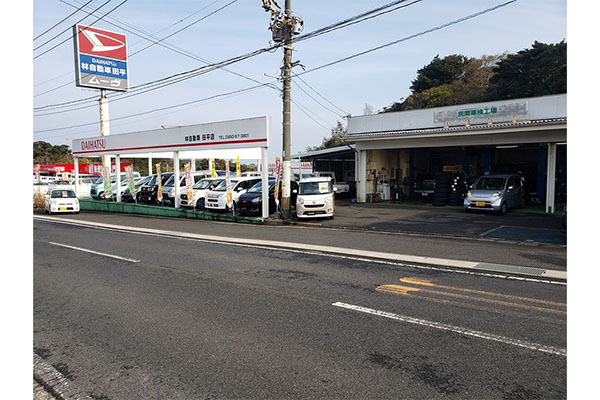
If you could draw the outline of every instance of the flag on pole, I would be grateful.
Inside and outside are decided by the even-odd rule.
[[[158,185],[157,196],[157,200],[160,202],[162,202],[163,198],[162,191],[162,183],[161,178],[160,163],[159,163],[155,165],[156,167],[157,179]]]
[[[230,208],[233,202],[232,197],[232,189],[230,175],[229,162],[226,162],[226,186],[227,190],[226,205],[227,208]]]
[[[276,157],[276,175],[275,196],[275,201],[278,206],[279,204],[279,187],[280,183],[281,167],[281,161],[279,157]]]
[[[236,157],[236,177],[241,177],[241,172],[240,159],[239,155],[237,156]]]
[[[103,180],[105,192],[105,198],[112,196],[112,188],[110,180],[110,168],[108,167],[104,167],[103,170]]]
[[[129,166],[125,167],[127,181],[129,188],[131,194],[134,200],[136,199],[135,186],[133,176],[133,166]]]
[[[216,177],[215,169],[215,165],[214,158],[210,158],[209,161],[209,168],[211,172],[211,177],[214,178]]]
[[[185,178],[186,182],[187,192],[188,205],[190,204],[193,199],[193,194],[191,174],[191,168],[190,163],[186,163],[188,164],[185,164]]]

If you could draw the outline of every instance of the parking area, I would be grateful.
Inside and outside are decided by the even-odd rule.
[[[398,203],[389,202],[368,204],[362,203],[352,203],[348,200],[336,199],[336,214],[333,220],[312,219],[304,223],[331,227],[353,229],[361,229],[395,233],[411,233],[425,235],[437,235],[530,242],[566,245],[568,236],[561,224],[561,214],[549,215],[535,212],[535,210],[509,210],[508,214],[502,215],[486,212],[474,212],[466,213],[462,207],[434,207],[426,204]]]

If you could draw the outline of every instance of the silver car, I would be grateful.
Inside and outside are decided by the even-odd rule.
[[[503,175],[488,175],[480,177],[470,188],[464,200],[464,207],[467,212],[471,210],[484,210],[498,212],[502,214],[506,213],[507,209],[515,207],[524,207],[524,194],[523,181],[521,177],[516,175],[501,174]]]

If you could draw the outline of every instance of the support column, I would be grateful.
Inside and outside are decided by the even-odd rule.
[[[556,165],[556,143],[549,143],[548,146],[547,169],[546,173],[547,177],[546,186],[546,213],[554,213],[555,209],[555,187]]]
[[[153,173],[153,168],[152,159],[151,152],[148,158],[148,175],[152,175]]]
[[[76,157],[74,157],[74,165],[75,185],[75,193],[77,198],[79,198],[79,175],[78,158]]]
[[[175,195],[174,206],[175,208],[179,208],[180,194],[180,186],[179,163],[179,152],[175,150],[174,155],[174,197]]]
[[[109,113],[108,100],[106,96],[106,90],[101,88],[101,94],[99,102],[100,108],[100,132],[102,137],[110,135],[109,118]],[[103,167],[111,167],[111,163],[110,156],[102,156]]]
[[[117,196],[116,197],[117,202],[121,202],[121,189],[120,160],[120,156],[118,153],[115,158],[115,163],[116,183],[117,187],[116,192]]]
[[[366,202],[366,191],[367,169],[367,150],[360,150],[358,152],[359,164],[358,162],[359,174],[359,180],[357,190],[358,197],[357,201],[362,203]]]

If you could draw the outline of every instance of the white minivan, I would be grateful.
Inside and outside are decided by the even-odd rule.
[[[336,190],[333,185],[333,180],[329,177],[310,177],[299,182],[299,189],[296,202],[296,210],[298,218],[304,218],[327,217],[333,219],[335,208],[334,193]]]
[[[182,193],[180,193],[180,206],[186,208],[188,207],[193,208],[203,209],[205,205],[206,196],[209,191],[217,187],[226,178],[222,177],[217,177],[213,178],[210,177],[202,179],[192,186],[193,194],[192,201],[188,201],[187,191],[185,191],[185,187]]]
[[[232,208],[228,208],[226,204],[227,200],[227,187],[226,180],[223,180],[220,184],[206,194],[205,208],[211,210],[223,210],[232,211]],[[231,182],[233,203],[232,207],[235,208],[235,204],[241,194],[245,193],[253,186],[262,180],[260,177],[242,177],[238,178],[231,178]]]

